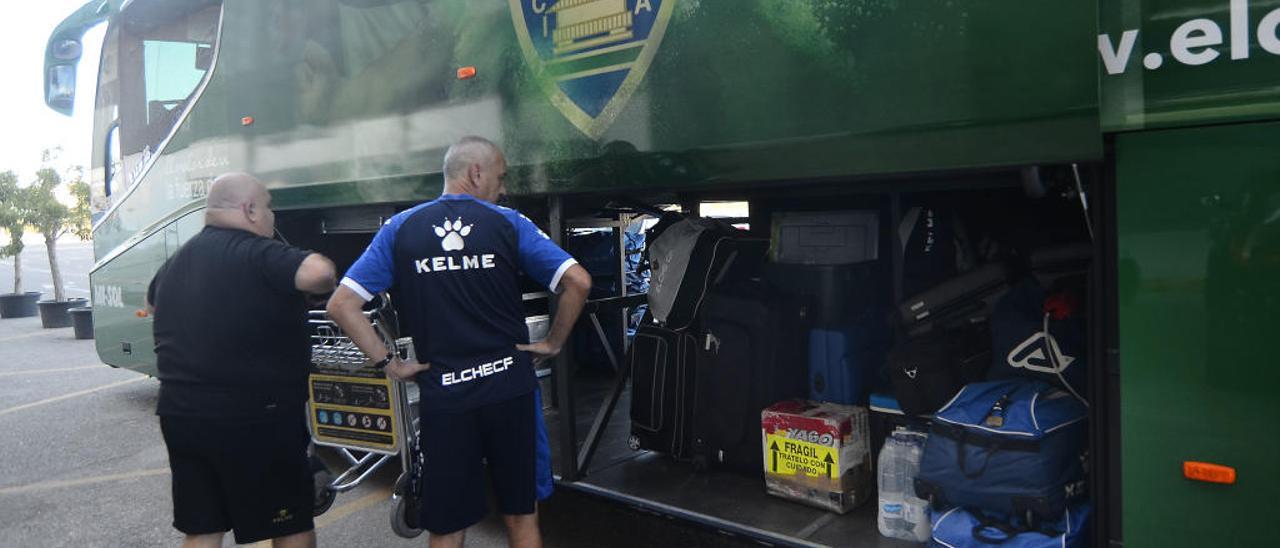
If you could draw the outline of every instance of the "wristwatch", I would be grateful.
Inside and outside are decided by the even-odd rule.
[[[384,358],[372,364],[375,369],[382,369],[391,363],[394,357],[394,353],[388,353]]]

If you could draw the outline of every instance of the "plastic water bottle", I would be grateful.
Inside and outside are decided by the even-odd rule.
[[[924,445],[927,435],[919,432],[903,431],[904,442],[907,449],[904,460],[906,471],[906,488],[904,500],[904,539],[919,542],[925,542],[932,538],[928,507],[928,501],[915,496],[914,484],[919,471],[924,449]]]
[[[885,441],[880,454],[876,461],[876,469],[880,471],[877,486],[879,501],[879,506],[876,512],[876,521],[882,535],[897,539],[897,534],[902,527],[902,482],[897,465],[897,445],[891,436]]]
[[[880,452],[877,463],[878,475],[878,529],[883,536],[897,538],[903,527],[903,489],[899,458],[900,446],[891,435],[886,441]]]
[[[923,450],[924,434],[905,430],[897,430],[887,439],[878,459],[878,486],[879,490],[878,529],[883,536],[910,541],[923,542],[930,538],[930,529],[926,501],[915,496],[914,484]]]

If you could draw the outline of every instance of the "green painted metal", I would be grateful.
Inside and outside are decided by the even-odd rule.
[[[1273,342],[1280,331],[1280,178],[1280,158],[1273,145],[1280,136],[1280,124],[1268,123],[1123,134],[1116,139],[1119,270],[1119,318],[1121,382],[1124,533],[1128,545],[1174,547],[1273,545],[1269,504],[1280,481],[1280,439],[1275,435],[1280,403],[1274,392],[1280,382]],[[1182,461],[1204,461],[1237,467],[1240,482],[1229,486],[1195,482],[1182,478]]]
[[[1280,115],[1280,93],[1276,92],[1280,67],[1280,5],[1268,0],[1160,0],[1156,1],[1102,0],[1099,42],[1102,126],[1107,130],[1128,130],[1274,118]]]
[[[203,210],[194,203],[175,213],[176,220],[134,241],[107,260],[101,262],[91,275],[95,313],[95,343],[98,354],[105,363],[155,376],[156,368],[150,316],[138,314],[145,310],[145,298],[148,285],[155,271],[181,244],[201,230],[204,224]],[[117,303],[100,297],[107,292],[121,295]]]
[[[521,51],[508,5],[450,0],[353,4],[344,2],[226,0],[216,67],[198,100],[131,195],[103,222],[96,235],[101,256],[192,197],[191,191],[221,171],[244,168],[285,188],[296,185],[339,185],[332,190],[280,192],[282,208],[348,204],[430,197],[420,185],[437,177],[444,148],[462,134],[484,134],[502,143],[517,174],[508,186],[516,194],[667,188],[993,166],[1100,157],[1093,50],[1094,6],[1041,0],[1013,4],[911,3],[883,0],[840,0],[711,2],[674,0],[666,34],[638,88],[610,126],[595,140],[576,128],[543,90],[546,73],[533,72]],[[134,173],[152,156],[126,147],[125,173]],[[476,66],[478,77],[458,82],[453,74],[459,66]],[[411,180],[409,187],[384,189],[397,180]],[[255,118],[250,127],[239,124],[244,115]]]

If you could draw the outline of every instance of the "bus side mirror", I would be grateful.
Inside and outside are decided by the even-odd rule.
[[[87,30],[110,18],[121,4],[118,0],[87,0],[87,2],[61,22],[52,32],[45,49],[44,62],[44,95],[46,103],[50,108],[65,115],[71,115],[75,97],[76,69],[83,52],[82,38]]]
[[[70,115],[74,104],[76,77],[76,64],[60,64],[47,67],[45,87],[46,95],[46,104],[51,108],[64,114]]]

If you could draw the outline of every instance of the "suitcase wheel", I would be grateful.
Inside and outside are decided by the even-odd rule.
[[[392,509],[390,516],[390,524],[393,531],[397,536],[407,539],[415,538],[421,535],[422,531],[409,525],[407,521],[407,514],[408,508],[407,497],[400,497],[396,504]]]
[[[317,458],[313,462],[313,487],[314,491],[313,506],[313,516],[319,516],[328,510],[335,501],[337,492],[329,486],[333,480],[333,476]],[[320,463],[317,470],[316,463]]]
[[[693,469],[698,473],[707,472],[710,468],[710,459],[705,455],[697,455],[692,459]]]
[[[313,517],[318,517],[328,510],[333,504],[336,498],[337,492],[326,485],[317,489],[313,501]]]

